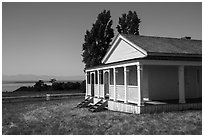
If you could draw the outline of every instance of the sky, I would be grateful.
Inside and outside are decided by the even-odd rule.
[[[114,33],[117,34],[117,30],[115,28],[118,22],[118,18],[124,13],[128,13],[129,10],[136,11],[141,21],[139,29],[141,35],[180,38],[180,37],[189,36],[193,39],[202,39],[202,3],[177,3],[157,3],[159,2],[151,3],[147,2],[143,3],[134,2],[132,3],[128,2],[100,3],[73,3],[69,2],[65,3],[33,3],[29,2],[25,3],[10,3],[2,3],[2,75],[9,75],[28,74],[41,75],[64,76],[80,76],[84,75],[84,65],[82,61],[82,45],[84,42],[84,37],[86,30],[90,30],[98,15],[100,13],[105,9],[110,10],[113,22]]]

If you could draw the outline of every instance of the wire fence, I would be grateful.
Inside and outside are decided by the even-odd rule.
[[[84,97],[85,95],[85,93],[68,93],[66,94],[51,94],[39,95],[27,96],[23,96],[7,97],[2,97],[2,102],[4,103],[15,102],[30,101],[46,100],[47,101],[61,99],[63,99],[77,97]]]

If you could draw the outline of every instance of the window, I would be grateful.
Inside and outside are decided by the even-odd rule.
[[[122,67],[120,68],[116,68],[116,85],[124,85],[124,68]]]
[[[130,66],[126,68],[128,69],[126,70],[130,70],[126,73],[128,73],[127,78],[127,85],[132,85],[137,86],[138,85],[137,78],[137,66]]]
[[[110,71],[110,85],[113,85],[114,83],[114,79],[113,68],[111,68]]]

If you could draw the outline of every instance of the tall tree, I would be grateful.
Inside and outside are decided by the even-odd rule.
[[[130,34],[139,35],[139,25],[141,21],[140,20],[138,17],[136,12],[129,11],[128,14],[122,14],[122,17],[119,17],[119,23],[116,28],[117,28],[117,29],[119,33]]]
[[[85,41],[83,45],[82,54],[83,60],[82,60],[85,64],[85,69],[89,67],[92,67],[101,64],[101,61],[104,56],[105,56],[106,52],[109,47],[113,37],[114,37],[114,33],[112,27],[111,29],[112,23],[110,12],[109,10],[107,11],[105,10],[99,14],[96,21],[93,25],[91,31],[87,30],[84,39]]]

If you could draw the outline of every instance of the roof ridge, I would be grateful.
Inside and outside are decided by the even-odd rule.
[[[183,40],[190,41],[201,41],[203,40],[193,39],[188,39],[176,38],[170,37],[164,36],[166,37],[159,36],[155,36],[151,35],[153,36],[148,35],[150,36],[145,35],[141,35],[127,34],[120,34],[123,36],[128,36],[128,35],[132,36],[141,37],[145,37],[158,38],[171,39]]]

